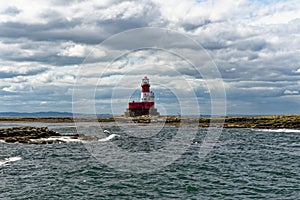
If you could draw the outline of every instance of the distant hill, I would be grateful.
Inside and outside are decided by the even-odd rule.
[[[47,112],[34,112],[30,113],[24,112],[0,112],[0,117],[73,117],[73,113],[67,112],[58,112],[51,111]],[[81,117],[92,117],[95,115],[87,114],[77,114],[74,116]],[[109,114],[97,114],[97,117],[102,118],[110,117],[113,115]]]
[[[0,112],[0,117],[73,117],[73,113],[69,112],[60,112],[49,111],[45,112],[4,112]],[[239,114],[229,114],[225,115],[228,117],[239,116],[268,116],[268,114],[262,115],[255,115]],[[112,117],[112,115],[110,114],[97,114],[97,117],[100,118],[105,118]],[[79,117],[92,117],[95,115],[89,114],[77,114],[74,116]],[[209,115],[200,115],[200,117],[206,117],[207,118],[211,116]],[[188,117],[199,117],[198,115],[191,115]],[[177,116],[175,115],[169,115],[172,116]]]
[[[73,115],[72,113],[66,112],[55,112],[49,111],[51,112],[34,112],[30,113],[24,112],[0,112],[0,117],[72,117]]]

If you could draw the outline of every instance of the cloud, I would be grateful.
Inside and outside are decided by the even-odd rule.
[[[106,56],[106,52],[101,50],[101,49],[86,45],[78,44],[73,44],[70,44],[67,48],[62,50],[62,52],[58,53],[59,56],[76,57],[86,58],[84,57],[94,58],[102,57]]]
[[[179,79],[181,77],[191,80],[202,77],[181,58],[168,52],[152,50],[138,50],[122,56],[129,49],[139,46],[151,47],[162,45],[169,49],[182,51],[203,63],[203,70],[209,70],[202,54],[194,54],[189,43],[182,42],[181,38],[165,38],[148,28],[144,33],[146,40],[142,40],[136,35],[129,35],[120,39],[114,43],[106,43],[105,40],[113,35],[133,28],[158,27],[175,30],[199,42],[217,65],[226,86],[230,112],[237,112],[242,109],[244,113],[267,112],[272,110],[292,112],[291,107],[300,106],[297,97],[299,93],[300,70],[299,48],[300,44],[299,29],[300,22],[299,13],[300,5],[297,0],[283,1],[218,0],[204,1],[175,0],[171,1],[146,0],[136,1],[94,0],[88,1],[80,0],[64,1],[53,0],[41,3],[37,1],[22,2],[14,0],[0,2],[0,93],[6,96],[0,102],[7,109],[30,109],[33,105],[41,109],[64,109],[70,105],[72,83],[75,83],[77,71],[84,61],[85,69],[77,78],[81,81],[85,81],[87,88],[91,86],[103,75],[103,91],[96,95],[106,100],[111,96],[110,92],[116,80],[124,75],[131,77],[126,82],[127,89],[117,95],[115,101],[124,101],[128,97],[127,92],[134,91],[142,73],[152,75],[153,82],[162,83],[186,93]],[[205,93],[207,89],[203,83],[197,82],[199,86],[193,83],[198,97],[202,99],[201,103],[209,106],[209,94]],[[276,108],[265,106],[271,101]],[[160,90],[154,83],[153,89]],[[107,102],[102,102],[104,107],[108,106]],[[27,106],[22,104],[26,98]],[[168,103],[165,98],[161,103]],[[64,92],[68,95],[58,95]],[[104,71],[107,66],[111,67]]]
[[[298,68],[298,69],[293,72],[297,73],[300,73],[300,68]]]
[[[285,90],[284,93],[286,95],[298,95],[299,93],[299,91],[295,90]]]
[[[143,1],[139,3],[140,2],[129,1],[126,1],[115,4],[106,9],[105,9],[100,12],[100,16],[101,20],[126,20],[134,18],[138,19],[138,18],[147,16],[149,13],[153,12],[153,4],[143,2]]]
[[[20,13],[22,11],[17,8],[18,7],[10,6],[12,7],[8,7],[1,13],[7,15],[14,16]]]
[[[11,78],[21,76],[31,76],[39,74],[43,72],[47,71],[47,68],[36,68],[25,66],[20,67],[18,68],[11,66],[4,66],[0,68],[0,78]]]
[[[288,3],[279,1],[277,2],[271,6],[265,6],[261,9],[260,9],[258,13],[259,19],[257,19],[256,23],[265,24],[279,24],[288,23],[294,20],[299,18],[299,16],[295,8],[299,8],[297,7],[299,6],[296,1],[289,1]]]

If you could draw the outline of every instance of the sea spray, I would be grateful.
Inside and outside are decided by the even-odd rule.
[[[115,138],[116,137],[120,137],[120,135],[116,134],[112,134],[107,137],[105,138],[98,139],[98,141],[103,142],[109,141]]]
[[[17,161],[23,159],[19,156],[15,156],[17,157],[11,157],[3,159],[5,160],[0,160],[0,166],[8,163]]]

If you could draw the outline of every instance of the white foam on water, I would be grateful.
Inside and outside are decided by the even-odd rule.
[[[76,139],[66,136],[62,136],[64,137],[58,137],[46,138],[49,140],[60,140],[66,142],[79,142],[83,141],[80,139]]]
[[[264,132],[272,132],[283,133],[281,132],[290,133],[300,133],[300,130],[298,129],[252,129],[254,130]]]
[[[120,135],[116,134],[112,134],[107,137],[105,138],[98,139],[98,141],[103,142],[109,141],[116,137],[120,137]]]
[[[75,139],[69,136],[63,136],[61,137],[52,137],[46,138],[34,139],[30,139],[31,142],[37,142],[37,143],[45,141],[60,141],[68,143],[69,142],[85,142],[89,141],[83,138]],[[116,134],[112,134],[107,137],[103,138],[101,138],[97,140],[97,137],[96,139],[95,137],[96,141],[103,142],[109,141],[115,138],[116,137],[120,137],[120,135]],[[5,143],[5,141],[4,140],[0,140],[0,143]]]
[[[83,139],[76,139],[66,136],[62,136],[64,137],[52,137],[41,139],[31,139],[29,140],[34,142],[49,141],[53,141],[57,140],[65,142],[86,142],[89,140]],[[97,141],[102,142],[110,141],[111,140],[115,138],[116,137],[120,137],[120,135],[116,134],[112,134],[107,137],[98,139]]]
[[[16,157],[5,158],[4,160],[0,160],[0,166],[8,163],[17,161],[23,159],[19,156],[16,156]]]
[[[53,141],[57,140],[65,142],[82,142],[82,140],[80,139],[76,139],[66,136],[62,136],[64,137],[52,137],[40,139],[30,139],[30,141],[34,142],[49,141]]]

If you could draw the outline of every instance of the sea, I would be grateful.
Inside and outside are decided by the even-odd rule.
[[[148,126],[137,125],[124,129],[108,123],[102,127],[101,137],[108,137],[97,142],[69,140],[64,143],[36,145],[0,142],[0,199],[6,200],[13,199],[143,199],[294,199],[300,199],[300,130],[286,129],[223,129],[204,154],[202,147],[205,143],[208,132],[206,128],[186,128],[182,130],[174,126],[159,127],[154,125]],[[62,134],[76,134],[77,130],[75,124],[54,123],[50,124],[40,123],[1,123],[0,128],[5,128],[17,126],[46,126]],[[79,128],[86,135],[97,135],[96,128],[92,124],[86,123]],[[175,137],[177,142],[172,142]],[[188,137],[189,133],[194,137]]]

